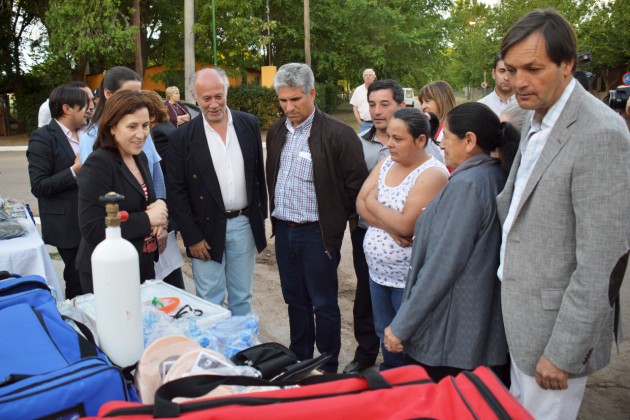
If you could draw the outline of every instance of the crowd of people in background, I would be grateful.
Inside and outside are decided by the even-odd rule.
[[[80,81],[57,87],[40,110],[40,128],[30,136],[27,154],[32,192],[38,198],[44,242],[57,247],[64,261],[67,299],[92,291],[90,254],[105,235],[104,206],[98,198],[111,190],[126,196],[120,208],[130,213],[121,233],[138,250],[141,282],[155,277],[154,264],[165,247],[169,231],[179,232],[191,260],[197,295],[240,316],[251,312],[255,255],[267,246],[265,220],[270,216],[282,296],[288,307],[290,348],[301,361],[312,358],[316,349],[331,356],[321,369],[325,373],[337,373],[342,339],[337,270],[344,231],[350,230],[357,283],[353,312],[356,353],[343,372],[352,374],[373,367],[382,350],[381,371],[411,363],[423,366],[434,381],[480,366],[489,366],[536,418],[576,419],[588,376],[608,364],[618,320],[619,289],[628,263],[630,244],[630,133],[620,118],[574,79],[577,52],[574,31],[555,9],[538,9],[522,17],[506,34],[493,64],[494,90],[478,102],[456,103],[454,91],[446,81],[432,81],[419,90],[421,109],[405,107],[403,87],[395,80],[376,80],[375,70],[367,68],[350,101],[359,131],[317,109],[314,73],[307,64],[291,63],[278,68],[273,84],[283,115],[267,130],[265,160],[259,123],[254,115],[228,108],[228,79],[223,69],[207,68],[194,73],[189,86],[201,113],[192,120],[176,86],[166,88],[166,99],[142,88],[140,76],[124,66],[108,69],[96,94]],[[179,269],[166,279],[170,284],[184,288]]]

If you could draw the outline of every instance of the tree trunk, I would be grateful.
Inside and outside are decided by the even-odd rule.
[[[305,47],[304,45],[305,53],[305,62],[308,66],[312,68],[311,63],[311,54],[310,19],[310,0],[304,0],[304,39]]]
[[[134,9],[133,23],[137,30],[136,40],[135,63],[135,69],[142,79],[143,78],[144,72],[144,68],[142,54],[142,30],[140,16],[140,7],[139,0],[132,0],[132,6]]]

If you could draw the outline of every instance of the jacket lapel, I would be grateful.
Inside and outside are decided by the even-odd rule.
[[[242,120],[241,115],[236,112],[231,111],[232,113],[233,123],[240,147],[244,164],[244,173],[246,185],[246,194],[248,203],[251,203],[251,196],[253,189],[252,181],[255,177],[254,172],[255,153],[254,146],[257,139],[251,140],[254,135],[249,129],[249,126]]]
[[[75,158],[75,154],[68,140],[61,127],[54,118],[49,124],[48,128],[52,131],[55,141],[59,143],[61,149],[68,159],[74,162]]]
[[[119,163],[119,169],[124,179],[144,198],[144,193],[142,189],[140,184],[127,167],[120,157],[117,154],[117,159]],[[145,173],[145,172],[135,156],[133,157],[136,163],[142,174],[143,178],[147,184],[151,181],[150,175]]]
[[[195,118],[190,124],[195,124],[192,128],[190,143],[190,152],[197,168],[200,168],[201,176],[209,191],[212,197],[220,208],[224,209],[224,203],[215,169],[210,152],[205,133],[204,124],[202,114],[199,118]]]
[[[577,112],[580,102],[579,96],[582,91],[576,87],[570,96],[560,116],[556,122],[525,186],[522,197],[515,213],[515,219],[517,218],[525,203],[548,168],[561,150],[571,138],[573,134],[571,127],[577,118]],[[519,153],[519,164],[520,162],[520,151]]]

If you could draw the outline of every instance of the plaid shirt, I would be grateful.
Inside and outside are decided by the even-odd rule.
[[[302,124],[294,129],[290,120],[286,119],[287,138],[280,157],[280,162],[275,190],[275,207],[272,216],[280,220],[301,223],[318,221],[317,199],[314,185],[313,172],[313,164],[308,143],[315,111]]]

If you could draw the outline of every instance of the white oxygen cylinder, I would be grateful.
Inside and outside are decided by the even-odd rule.
[[[106,237],[95,249],[91,258],[96,318],[96,329],[100,347],[113,363],[121,367],[126,367],[138,362],[144,349],[140,286],[139,260],[138,253],[134,246],[121,236],[120,222],[121,220],[117,202],[125,197],[111,192],[99,199],[107,202]]]

